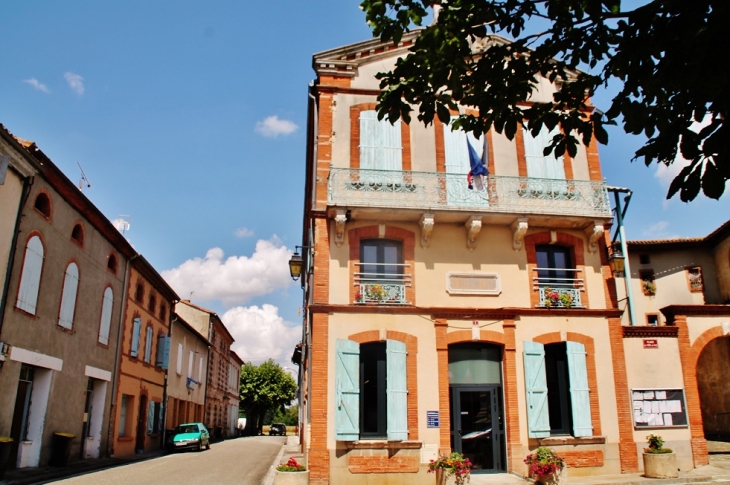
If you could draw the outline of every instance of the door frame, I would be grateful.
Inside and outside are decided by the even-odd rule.
[[[461,435],[457,432],[461,428],[460,395],[462,391],[472,392],[489,391],[491,401],[492,423],[498,423],[502,426],[493,426],[492,431],[494,469],[473,470],[472,473],[502,473],[507,472],[506,447],[505,410],[503,399],[503,384],[454,384],[449,386],[452,421],[450,433],[454,451],[462,452]]]

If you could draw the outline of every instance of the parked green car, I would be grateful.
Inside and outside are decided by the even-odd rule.
[[[187,423],[178,425],[173,432],[168,442],[168,450],[173,451],[187,449],[194,449],[199,451],[205,448],[210,450],[210,434],[206,427],[201,423]]]

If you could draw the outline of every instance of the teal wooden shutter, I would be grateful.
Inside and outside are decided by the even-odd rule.
[[[354,441],[359,439],[359,406],[360,402],[359,377],[360,347],[358,343],[350,340],[336,340],[335,382],[336,391],[335,414],[335,434],[336,440],[345,441]]]
[[[164,369],[168,369],[169,365],[169,360],[171,341],[171,337],[165,335],[164,351],[162,368]]]
[[[164,429],[164,404],[165,403],[161,402],[158,405],[158,429],[157,431],[161,434]]]
[[[401,124],[400,120],[391,125],[387,120],[378,120],[377,112],[373,110],[360,111],[360,169],[392,170],[402,171],[402,153]]]
[[[147,434],[152,434],[152,433],[154,429],[155,407],[155,402],[151,401],[150,400],[148,408],[147,427]]]
[[[130,352],[130,356],[134,357],[138,357],[139,344],[141,328],[141,319],[137,316],[133,321],[132,338],[132,342]]]
[[[570,386],[573,423],[573,433],[575,437],[588,437],[592,436],[593,430],[591,416],[590,401],[586,362],[586,353],[585,346],[580,343],[567,341],[566,346]]]
[[[387,440],[392,441],[408,440],[407,401],[406,358],[407,354],[405,343],[393,340],[386,340],[386,378],[387,388]]]
[[[545,365],[545,356],[544,347],[541,343],[525,341],[523,342],[524,350],[524,359],[528,425],[528,436],[532,438],[541,438],[550,436],[550,428],[547,395],[548,390],[547,385]]]

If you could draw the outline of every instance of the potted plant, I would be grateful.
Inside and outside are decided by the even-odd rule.
[[[304,465],[299,464],[294,457],[290,457],[286,464],[277,465],[274,483],[276,485],[307,485],[309,482],[309,472]]]
[[[0,480],[2,480],[4,476],[5,471],[10,460],[10,456],[13,445],[14,440],[10,437],[0,436]]]
[[[547,485],[565,483],[565,478],[566,468],[563,459],[550,448],[541,446],[536,449],[524,459],[524,463],[528,465],[528,476],[534,478],[536,483]]]
[[[565,308],[570,308],[573,304],[573,298],[571,294],[566,292],[560,292],[549,287],[544,288],[544,306],[548,308],[561,306]]]
[[[676,478],[678,475],[678,469],[676,456],[670,448],[663,447],[664,441],[659,435],[651,434],[647,436],[648,447],[644,449],[643,457],[644,467],[644,475],[649,478]]]
[[[444,485],[448,484],[461,485],[470,481],[470,473],[472,465],[469,459],[464,457],[461,453],[453,452],[448,456],[441,456],[436,460],[430,460],[428,473],[436,473],[436,485]]]
[[[649,280],[643,280],[642,283],[643,291],[645,295],[650,296],[654,296],[656,292],[656,286],[653,281]]]

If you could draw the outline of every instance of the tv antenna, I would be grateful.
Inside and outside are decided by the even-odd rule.
[[[78,184],[79,191],[83,191],[83,187],[85,182],[87,188],[91,188],[91,184],[82,167],[78,161],[77,164],[80,170],[81,174],[81,178]]]
[[[130,227],[130,215],[119,215],[116,221],[113,223],[123,236]]]

